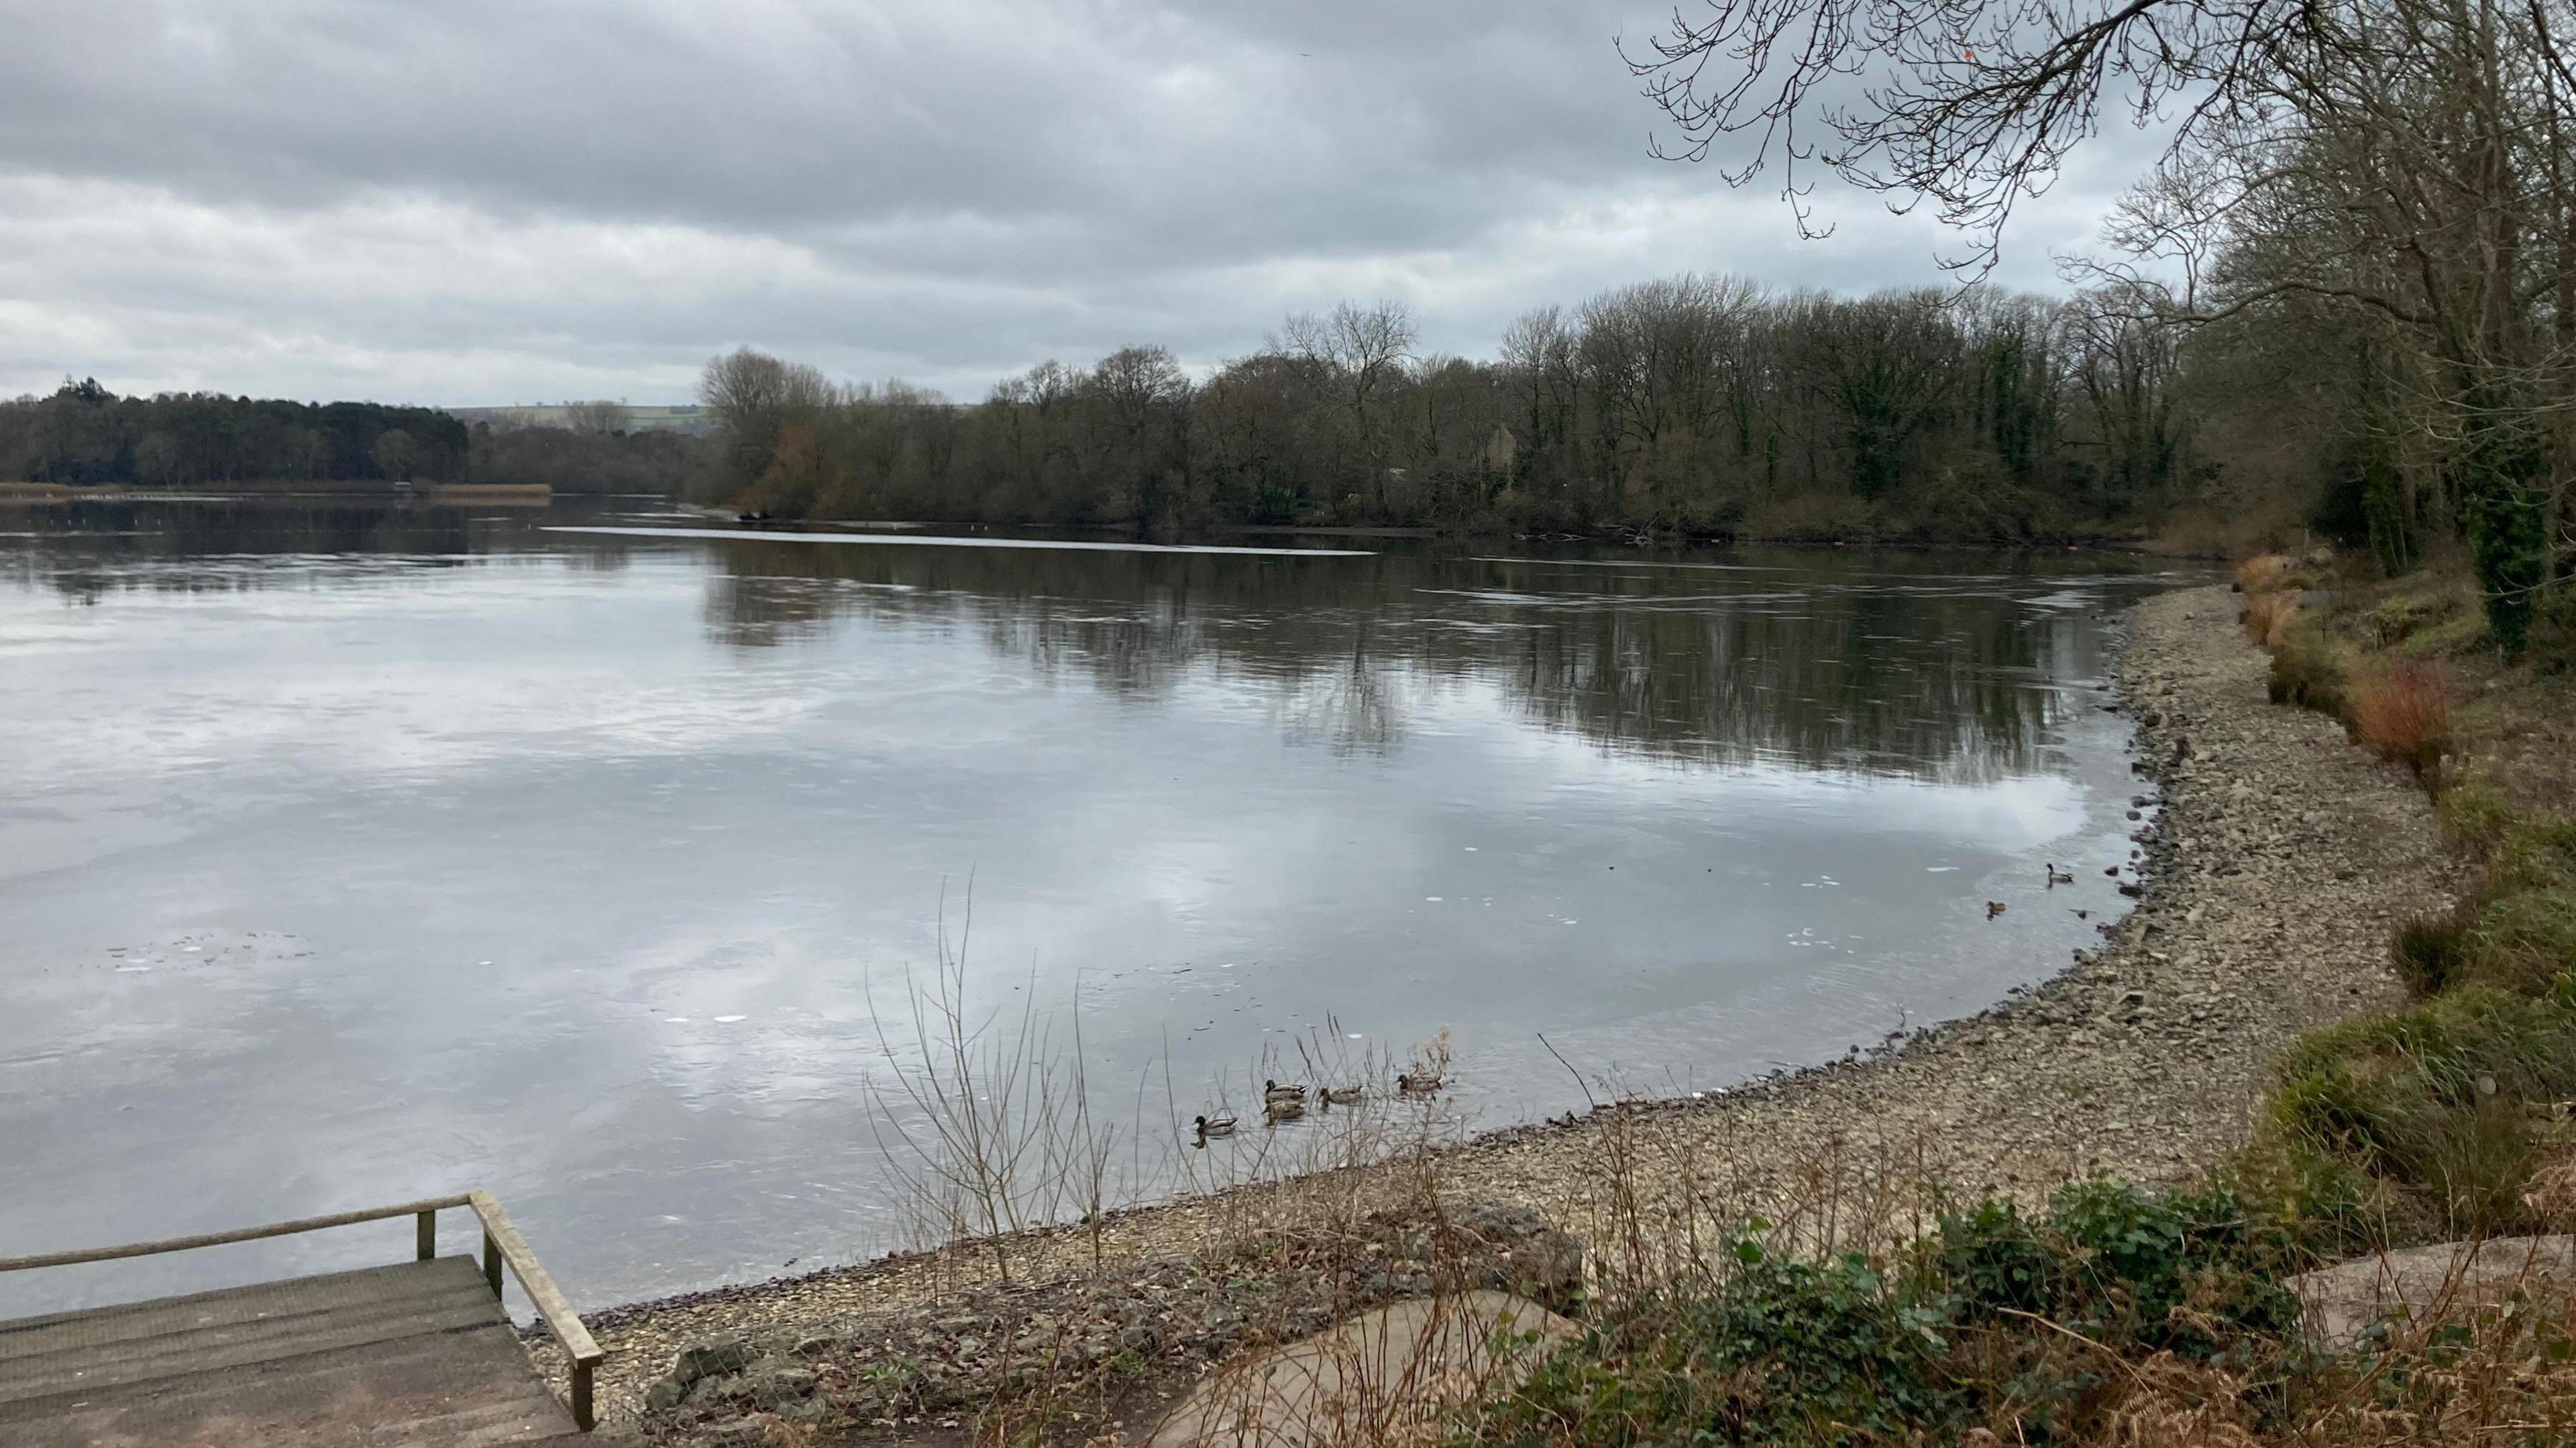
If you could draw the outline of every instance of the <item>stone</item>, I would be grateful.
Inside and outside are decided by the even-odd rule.
[[[1155,1427],[1147,1448],[1289,1448],[1314,1442],[1380,1440],[1402,1425],[1433,1425],[1443,1407],[1515,1385],[1544,1354],[1579,1335],[1574,1323],[1529,1300],[1498,1292],[1476,1291],[1457,1297],[1409,1299],[1357,1317],[1310,1338],[1258,1353],[1209,1375]]]
[[[2302,1329],[2313,1344],[2332,1351],[2367,1345],[2379,1324],[2409,1322],[2433,1303],[2446,1301],[2454,1312],[2496,1309],[2524,1289],[2563,1294],[2576,1279],[2576,1236],[2494,1238],[2481,1243],[2451,1242],[2362,1258],[2301,1274],[2284,1284],[2302,1301]]]
[[[814,1392],[816,1377],[811,1370],[792,1367],[768,1368],[747,1378],[742,1392],[756,1407],[773,1410],[804,1399]]]
[[[695,1344],[683,1349],[676,1357],[668,1377],[684,1390],[704,1378],[741,1371],[749,1363],[749,1352],[745,1343],[737,1337],[723,1337]]]

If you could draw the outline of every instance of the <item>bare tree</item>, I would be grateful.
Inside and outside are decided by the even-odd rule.
[[[1186,467],[1186,459],[1178,455],[1188,442],[1181,411],[1191,394],[1190,382],[1171,353],[1160,346],[1126,347],[1103,359],[1090,373],[1090,388],[1107,410],[1110,425],[1124,455],[1117,464],[1132,483],[1137,525],[1149,530],[1165,519],[1177,490],[1177,474]]]
[[[1409,307],[1398,300],[1382,299],[1365,307],[1345,300],[1325,314],[1299,313],[1288,316],[1280,333],[1270,340],[1271,347],[1329,370],[1336,379],[1356,437],[1372,503],[1383,513],[1387,462],[1378,412],[1402,375],[1417,338],[1417,327]]]
[[[709,361],[701,376],[699,400],[714,413],[724,437],[729,486],[740,490],[769,469],[788,424],[809,420],[838,399],[837,391],[819,370],[804,364],[790,364],[746,347]]]
[[[1729,184],[1742,184],[1772,165],[1784,167],[1783,191],[1808,226],[1806,166],[1819,165],[1858,188],[1891,194],[1901,210],[1930,199],[1945,222],[1968,231],[1976,243],[1960,264],[1988,267],[2015,202],[2045,189],[2073,150],[2096,133],[2107,106],[2120,105],[2143,125],[2186,96],[2180,134],[2189,139],[2235,119],[2261,81],[2314,62],[2331,38],[2330,10],[2309,0],[1918,0],[1705,0],[1696,11],[1676,10],[1669,29],[1625,57],[1681,137],[1658,153],[1696,160],[1719,154]]]
[[[1682,139],[1669,155],[1720,158],[1735,185],[1777,162],[1803,229],[1814,230],[1800,167],[1815,164],[1904,208],[1927,202],[1972,239],[1958,266],[1991,267],[2014,204],[2044,189],[2116,106],[2142,125],[2171,118],[2164,164],[2111,229],[2133,262],[2102,267],[2114,285],[2097,295],[2160,324],[2194,326],[2257,311],[2288,318],[2312,303],[2350,311],[2379,333],[2367,372],[2390,399],[2415,388],[2404,425],[2448,439],[2442,471],[2468,533],[2496,638],[2514,652],[2566,549],[2568,419],[2576,413],[2576,173],[2566,146],[2576,103],[2569,0],[1786,0],[1705,0],[1628,59]]]

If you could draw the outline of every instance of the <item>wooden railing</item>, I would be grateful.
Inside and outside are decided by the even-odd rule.
[[[437,1212],[470,1207],[481,1226],[483,1273],[497,1299],[502,1293],[505,1262],[570,1360],[570,1406],[577,1426],[585,1432],[594,1428],[594,1375],[605,1356],[498,1203],[488,1192],[478,1189],[464,1194],[186,1237],[33,1256],[0,1258],[0,1273],[140,1257],[305,1233],[409,1215],[416,1217],[416,1257],[423,1262],[435,1258]]]

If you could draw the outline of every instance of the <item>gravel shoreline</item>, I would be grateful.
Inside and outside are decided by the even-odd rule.
[[[2428,800],[2406,775],[2348,746],[2334,720],[2265,702],[2266,658],[2236,629],[2237,598],[2214,586],[2161,595],[2139,605],[2117,683],[2120,706],[2131,714],[2163,808],[2143,834],[2143,893],[2135,910],[2066,972],[1983,1013],[1921,1031],[1880,1053],[1686,1101],[1495,1133],[1436,1154],[1443,1196],[1533,1207],[1599,1250],[1608,1247],[1601,1164],[1610,1121],[1658,1160],[1716,1163],[1735,1202],[1793,1195],[1822,1160],[1900,1160],[1963,1194],[2003,1193],[2030,1201],[2068,1177],[2101,1172],[2153,1183],[2187,1179],[2248,1139],[2269,1063],[2300,1032],[2404,999],[2385,958],[2389,930],[2408,914],[2445,904],[2467,874],[2442,844]],[[733,1333],[781,1340],[919,1306],[989,1277],[987,1254],[954,1248],[606,1310],[586,1319],[610,1356],[599,1385],[604,1418],[634,1422],[647,1386],[689,1344]],[[1291,1182],[1122,1212],[1097,1227],[1041,1233],[1017,1245],[1014,1270],[1036,1280],[1203,1253],[1245,1233],[1291,1225],[1317,1182]]]

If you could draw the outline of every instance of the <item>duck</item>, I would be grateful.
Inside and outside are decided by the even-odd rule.
[[[1202,1144],[1208,1139],[1225,1137],[1234,1134],[1239,1123],[1236,1116],[1228,1114],[1212,1118],[1205,1115],[1196,1116],[1195,1122],[1198,1138]]]
[[[1363,1098],[1363,1088],[1354,1085],[1339,1087],[1324,1086],[1319,1093],[1320,1102],[1326,1108],[1337,1105],[1346,1106],[1357,1105]]]
[[[2005,902],[1989,900],[1985,904],[1985,911],[1987,919],[1992,920],[2005,913],[2008,907]]]
[[[1283,1122],[1296,1120],[1303,1117],[1307,1111],[1302,1100],[1283,1097],[1266,1101],[1264,1113],[1267,1124],[1274,1126]]]
[[[2072,885],[2076,877],[2070,872],[2060,872],[2052,862],[2045,866],[2047,885],[2051,889],[2060,884]]]
[[[1264,1080],[1264,1102],[1292,1101],[1302,1104],[1307,1094],[1307,1088],[1301,1084],[1285,1084],[1272,1080]]]
[[[1442,1079],[1439,1075],[1423,1072],[1399,1074],[1396,1079],[1399,1091],[1406,1094],[1420,1095],[1435,1093],[1441,1089]]]

